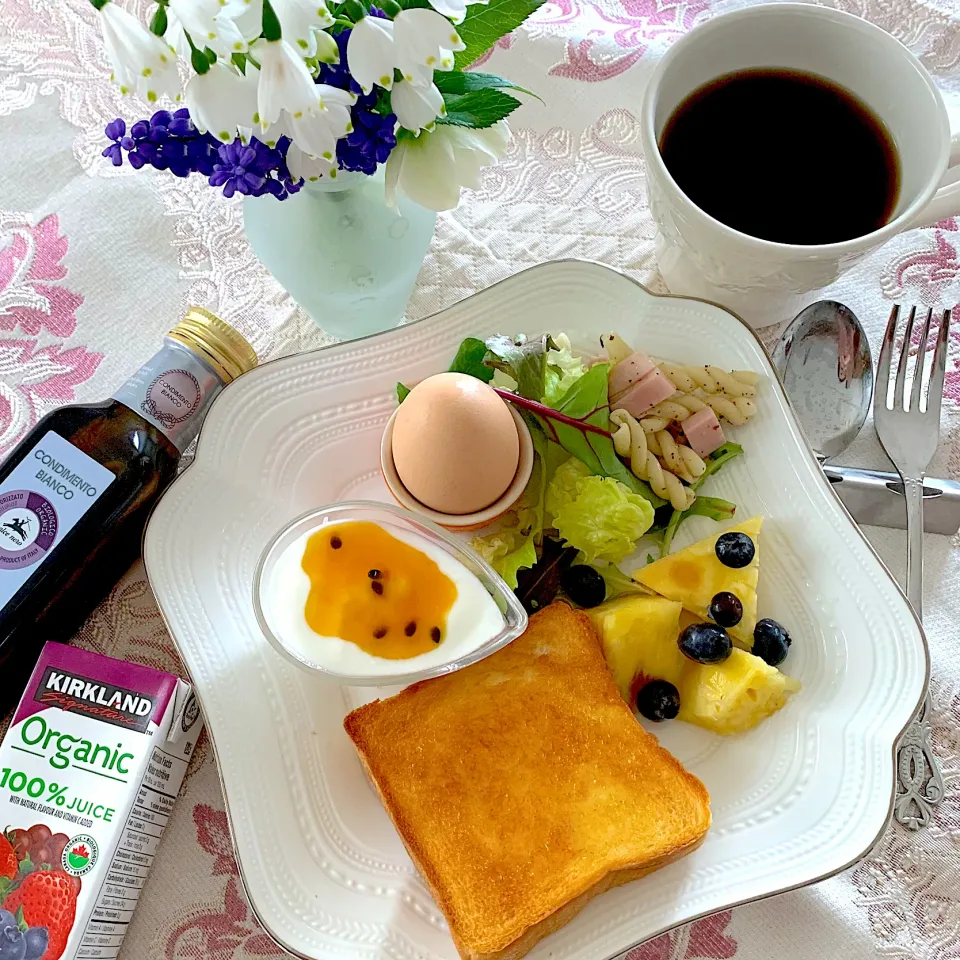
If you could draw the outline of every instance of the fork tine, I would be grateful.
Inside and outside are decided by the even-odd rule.
[[[924,364],[932,318],[932,308],[929,308],[922,329],[914,367],[914,377],[912,385],[909,408],[911,412],[919,411],[923,376]]]
[[[891,362],[896,330],[898,324],[900,308],[898,304],[894,304],[892,308],[882,343],[878,362],[877,379],[880,389],[875,396],[875,404],[879,403],[885,408],[889,408],[888,398]]]
[[[916,307],[911,307],[906,326],[900,353],[896,375],[895,390],[893,399],[894,409],[901,409],[906,410],[905,395],[905,381],[916,311]]]
[[[927,405],[927,412],[933,414],[939,422],[940,409],[944,386],[945,370],[948,356],[949,330],[951,319],[951,313],[949,309],[944,311],[933,359]]]

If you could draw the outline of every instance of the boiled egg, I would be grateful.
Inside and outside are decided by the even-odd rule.
[[[284,547],[266,581],[260,585],[260,600],[271,630],[285,645],[307,661],[336,673],[358,677],[386,675],[399,669],[410,671],[450,662],[473,651],[497,635],[504,628],[504,616],[479,579],[446,551],[412,532],[389,530],[372,521],[353,520],[327,524],[304,533]]]
[[[482,510],[496,501],[507,491],[517,471],[520,457],[520,440],[516,423],[506,404],[490,386],[471,376],[454,373],[442,373],[428,378],[415,386],[397,410],[392,435],[392,452],[397,474],[411,496],[432,510],[451,515],[464,515]]]

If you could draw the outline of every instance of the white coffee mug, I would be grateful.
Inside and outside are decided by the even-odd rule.
[[[960,182],[950,182],[960,171],[947,169],[960,161],[960,139],[951,140],[947,114],[937,87],[917,58],[887,32],[862,19],[833,9],[802,3],[776,3],[744,9],[707,21],[676,42],[658,64],[643,101],[641,126],[651,210],[658,227],[656,254],[661,273],[671,292],[714,301],[736,312],[756,328],[792,317],[810,298],[805,295],[834,281],[840,274],[897,233],[960,213]],[[793,245],[754,238],[721,223],[696,206],[678,186],[664,164],[657,143],[672,112],[690,93],[713,79],[743,69],[764,67],[800,70],[817,74],[849,90],[884,121],[893,139],[901,165],[900,195],[890,221],[871,233],[848,241],[819,245]],[[789,181],[780,189],[790,191]]]

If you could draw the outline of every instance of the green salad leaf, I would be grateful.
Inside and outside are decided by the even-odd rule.
[[[461,344],[447,372],[460,373],[475,377],[486,383],[490,382],[494,376],[494,370],[484,363],[487,352],[486,344],[482,340],[475,338],[466,338]]]
[[[504,336],[493,336],[486,341],[487,354],[485,362],[488,366],[505,373],[517,383],[516,391],[522,396],[538,402],[543,394],[547,351],[553,347],[552,339],[545,336],[537,339],[529,340]]]
[[[604,579],[606,586],[606,600],[628,595],[649,595],[650,591],[634,580],[629,575],[622,572],[619,567],[614,564],[607,564],[595,563],[594,568]]]
[[[567,392],[578,379],[584,375],[585,369],[581,358],[574,356],[568,345],[547,350],[545,373],[543,402],[550,406],[556,406]]]
[[[735,515],[736,505],[729,501],[720,498],[699,496],[690,507],[684,511],[674,510],[664,529],[662,544],[662,555],[666,555],[670,550],[675,535],[681,523],[691,516],[706,516],[718,521],[731,519]],[[742,456],[744,452],[742,446],[733,442],[727,442],[717,449],[706,461],[706,470],[692,485],[693,490],[698,490],[707,479],[736,457]]]
[[[570,425],[548,420],[544,425],[547,435],[588,466],[593,474],[618,480],[634,493],[638,494],[655,506],[660,506],[665,502],[655,495],[647,484],[635,477],[626,465],[617,456],[609,430],[608,374],[609,364],[602,363],[594,366],[576,380],[553,408],[571,418],[584,421],[606,431],[606,435],[580,430]]]
[[[484,362],[487,355],[487,350],[484,342],[476,338],[466,338],[460,345],[456,354],[447,371],[472,376],[486,383],[490,382],[494,376],[494,370]],[[402,403],[412,390],[399,381],[396,386],[398,403]]]
[[[547,487],[545,508],[552,519],[552,524],[566,544],[580,551],[586,563],[591,564],[600,560],[617,564],[634,551],[636,543],[651,526],[655,513],[650,502],[612,477],[594,475],[585,464],[573,457],[559,467]]]

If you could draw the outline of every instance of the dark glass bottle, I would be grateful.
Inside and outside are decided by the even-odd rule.
[[[253,349],[233,328],[203,309],[193,307],[167,337],[161,350],[107,401],[60,407],[43,418],[0,465],[0,715],[16,703],[46,640],[68,641],[138,556],[143,531],[154,503],[175,477],[181,454],[197,434],[211,402],[227,383],[257,364]]]

